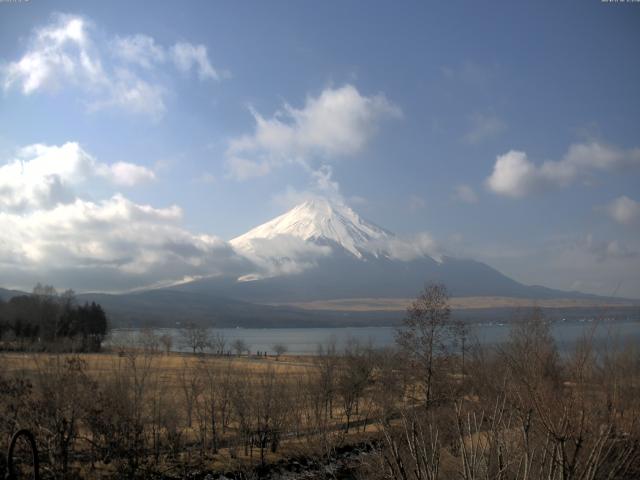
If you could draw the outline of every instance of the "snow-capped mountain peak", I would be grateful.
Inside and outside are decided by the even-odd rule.
[[[361,258],[367,254],[377,256],[382,253],[377,248],[393,237],[391,233],[375,225],[364,220],[348,206],[341,202],[332,201],[324,198],[316,198],[305,201],[284,214],[255,228],[244,234],[231,240],[232,247],[240,251],[252,251],[254,240],[263,239],[273,239],[280,236],[290,236],[298,238],[306,242],[310,241],[322,245],[332,245],[337,244],[355,256]]]

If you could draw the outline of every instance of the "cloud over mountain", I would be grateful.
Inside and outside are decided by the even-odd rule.
[[[181,280],[187,278],[233,272],[242,273],[242,265],[247,262],[236,255],[226,242],[212,235],[192,233],[180,226],[183,211],[175,205],[162,208],[136,203],[117,192],[102,200],[82,199],[81,194],[97,181],[106,180],[108,185],[129,187],[155,178],[154,172],[144,166],[121,162],[110,164],[100,162],[75,142],[69,142],[60,146],[32,145],[21,149],[16,157],[0,166],[0,266],[7,281],[23,286],[48,278],[55,278],[77,289],[113,289],[122,290]]]
[[[311,160],[331,161],[360,152],[367,144],[376,130],[380,121],[386,117],[398,117],[402,115],[400,108],[393,104],[382,94],[367,96],[361,94],[354,86],[348,84],[339,88],[327,88],[316,97],[307,97],[304,107],[298,108],[286,104],[269,119],[252,109],[251,112],[255,121],[254,132],[232,139],[226,152],[229,171],[232,176],[240,180],[255,176],[265,175],[273,169],[286,164],[297,163],[308,165]]]

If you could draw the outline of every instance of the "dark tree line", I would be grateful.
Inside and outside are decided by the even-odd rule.
[[[53,287],[38,284],[30,295],[15,296],[6,302],[0,300],[0,345],[4,348],[68,349],[78,351],[98,351],[107,333],[108,323],[105,312],[101,306],[95,302],[79,304],[73,291],[69,290],[59,295]]]

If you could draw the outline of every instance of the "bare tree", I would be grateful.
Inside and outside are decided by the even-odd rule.
[[[282,343],[277,343],[272,346],[272,348],[276,355],[276,360],[279,360],[279,356],[282,355],[288,351],[286,350],[288,350],[286,345]]]
[[[253,415],[252,411],[254,404],[252,397],[251,399],[250,374],[249,370],[236,375],[230,385],[230,397],[239,436],[244,448],[245,455],[249,455],[252,450],[252,438],[253,427],[252,423]]]
[[[226,345],[226,340],[224,334],[221,332],[215,332],[211,337],[211,348],[216,355],[223,355],[225,351]]]
[[[153,356],[146,353],[138,357],[136,350],[130,350],[123,355],[113,358],[111,371],[100,380],[99,387],[91,397],[84,420],[86,431],[90,433],[89,440],[97,457],[113,462],[119,475],[124,478],[135,478],[140,469],[146,462],[147,441],[151,432],[148,413],[154,409],[150,408],[149,401],[153,399],[153,386],[157,379],[153,382]]]
[[[188,358],[184,358],[182,367],[179,372],[178,378],[185,402],[186,423],[187,427],[191,428],[192,424],[194,406],[202,389],[201,379],[190,363]]]
[[[317,365],[319,369],[319,380],[316,387],[319,389],[318,396],[323,407],[320,413],[324,413],[324,423],[333,416],[333,404],[336,388],[336,380],[338,364],[338,357],[336,349],[336,339],[331,337],[325,346],[318,345],[316,360]]]
[[[203,437],[206,439],[207,430],[211,432],[211,448],[213,453],[217,453],[221,436],[225,431],[225,416],[228,408],[229,400],[230,374],[230,359],[224,368],[220,367],[214,362],[202,360],[197,367],[197,374],[200,379],[202,390],[202,415],[200,428],[205,431]]]
[[[235,351],[238,356],[242,355],[245,352],[249,350],[249,347],[247,343],[242,339],[237,339],[232,342],[231,346]]]
[[[160,344],[162,345],[167,355],[170,353],[173,343],[173,337],[169,334],[167,333],[160,335],[159,340]]]
[[[155,333],[151,328],[143,328],[140,332],[138,336],[138,342],[141,348],[147,352],[154,354],[158,352],[160,341],[159,337]]]
[[[193,323],[187,323],[180,331],[181,338],[183,346],[192,350],[193,354],[198,352],[202,353],[211,346],[211,334],[209,328],[200,326]]]
[[[444,364],[447,360],[448,353],[455,338],[455,325],[451,318],[448,293],[445,286],[441,284],[429,284],[411,305],[408,310],[402,326],[396,333],[396,342],[408,355],[417,376],[417,382],[421,385],[424,404],[428,408],[442,393],[438,387],[445,377]]]
[[[271,443],[271,450],[275,453],[279,443],[287,416],[289,411],[287,399],[287,393],[283,379],[278,377],[275,371],[270,368],[267,372],[261,374],[255,387],[255,393],[253,399],[253,431],[257,439],[260,450],[260,456],[261,464],[265,464],[265,455],[266,449]]]
[[[349,432],[353,416],[359,414],[359,402],[364,393],[365,389],[371,382],[373,369],[372,352],[371,348],[364,348],[355,341],[350,341],[345,350],[343,366],[339,373],[337,384],[337,390],[342,400],[343,411],[346,418],[345,428],[345,432]]]
[[[441,464],[440,453],[442,444],[439,430],[432,421],[427,421],[419,416],[415,410],[402,409],[400,419],[400,424],[397,433],[392,430],[389,424],[384,424],[382,430],[385,448],[383,449],[382,454],[387,472],[384,478],[406,480],[436,480],[441,477]]]
[[[36,380],[36,395],[33,407],[40,437],[44,442],[51,463],[55,469],[57,474],[63,477],[67,476],[74,446],[79,434],[82,407],[86,404],[85,399],[91,389],[90,382],[85,373],[86,364],[78,355],[66,359],[59,356],[50,358],[41,364],[37,359],[38,369]]]

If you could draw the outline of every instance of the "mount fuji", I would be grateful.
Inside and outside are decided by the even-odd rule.
[[[238,251],[247,254],[258,253],[263,240],[272,240],[289,236],[306,242],[333,247],[339,247],[360,259],[370,255],[376,257],[386,254],[375,246],[388,241],[394,237],[392,233],[364,220],[349,207],[342,203],[333,202],[323,198],[315,198],[296,206],[288,212],[230,241],[231,245]]]
[[[170,326],[185,320],[221,326],[267,327],[302,326],[335,326],[388,324],[400,320],[409,301],[417,295],[427,282],[444,283],[452,296],[452,305],[457,316],[474,321],[509,318],[514,307],[536,304],[547,308],[551,316],[566,318],[593,314],[593,306],[612,299],[521,284],[482,262],[444,255],[428,235],[405,239],[367,221],[342,202],[317,198],[302,203],[284,214],[229,241],[242,267],[233,273],[203,278],[165,288],[118,295],[100,294],[85,294],[78,296],[84,301],[97,301],[103,305],[117,324],[133,326],[143,324]]]
[[[453,296],[513,297],[533,299],[580,298],[593,297],[576,292],[565,292],[538,286],[525,286],[483,263],[444,255],[429,236],[421,235],[408,240],[365,220],[344,203],[323,198],[314,198],[298,205],[287,212],[231,240],[230,245],[254,267],[254,271],[235,278],[221,277],[199,280],[175,287],[181,290],[223,293],[236,299],[258,303],[275,304],[358,298],[413,298],[427,282],[440,282],[445,284]]]

